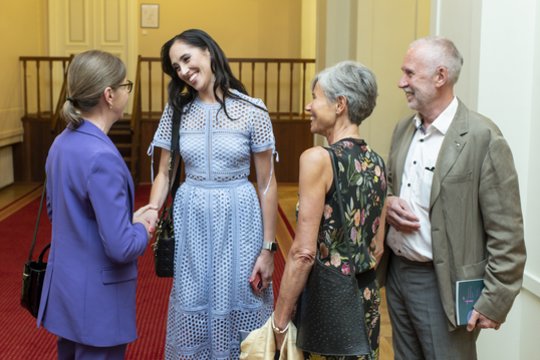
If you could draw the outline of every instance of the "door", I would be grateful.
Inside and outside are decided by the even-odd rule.
[[[97,49],[109,52],[121,58],[127,66],[128,78],[133,79],[135,72],[138,51],[136,38],[138,13],[137,12],[137,2],[129,0],[49,0],[49,56],[68,56],[72,54],[77,54],[90,49]],[[55,84],[55,88],[59,88],[60,84]],[[63,77],[55,76],[56,80]]]

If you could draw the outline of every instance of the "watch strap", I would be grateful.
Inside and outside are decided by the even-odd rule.
[[[262,249],[264,250],[268,250],[272,252],[273,252],[277,251],[278,247],[276,242],[266,241],[264,241],[263,244]]]

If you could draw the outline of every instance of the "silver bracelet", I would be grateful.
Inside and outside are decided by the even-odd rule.
[[[289,327],[289,324],[287,324],[287,325],[284,329],[280,329],[275,325],[274,320],[274,313],[272,313],[271,318],[271,323],[273,331],[278,334],[283,334],[287,332]]]

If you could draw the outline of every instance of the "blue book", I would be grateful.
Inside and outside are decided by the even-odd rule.
[[[472,313],[473,308],[481,293],[484,287],[483,279],[474,279],[470,280],[464,280],[456,281],[456,311],[457,325],[467,325],[469,319]]]

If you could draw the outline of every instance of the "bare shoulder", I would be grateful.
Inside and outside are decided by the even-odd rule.
[[[322,194],[326,193],[330,186],[332,181],[332,167],[330,157],[327,150],[321,146],[318,146],[305,150],[300,157],[300,164],[299,185],[301,189],[305,185],[311,188],[320,188]]]
[[[306,150],[301,154],[300,159],[300,165],[308,165],[311,167],[324,167],[325,165],[330,163],[330,158],[327,150],[321,146],[316,146]]]

